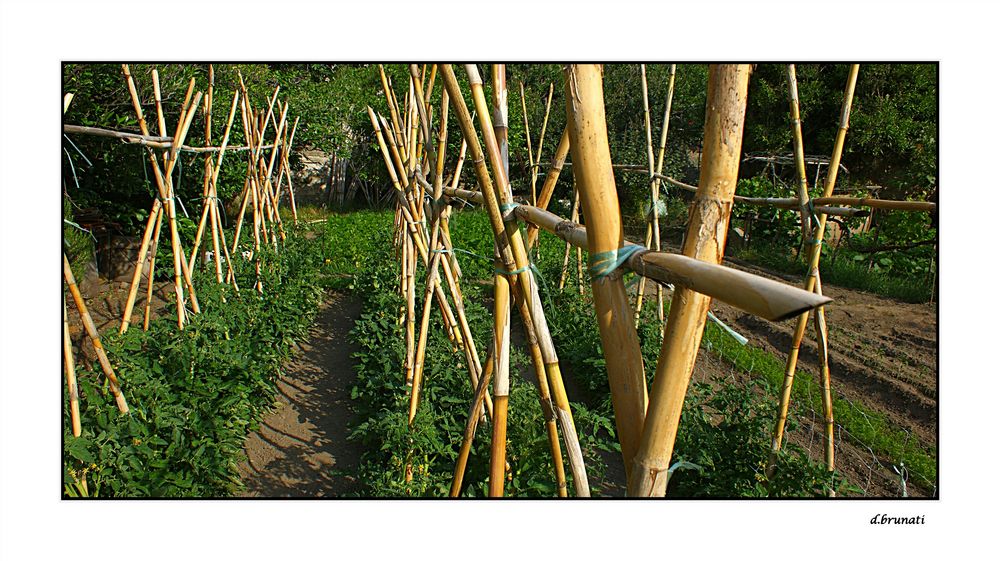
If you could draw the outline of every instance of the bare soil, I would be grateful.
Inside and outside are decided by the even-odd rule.
[[[351,417],[350,390],[355,378],[351,355],[357,350],[347,335],[362,311],[359,299],[342,294],[330,294],[321,307],[309,339],[286,366],[278,384],[279,393],[274,410],[261,421],[259,430],[248,437],[245,443],[246,460],[238,465],[246,490],[241,497],[336,497],[358,491],[359,485],[354,476],[362,451],[359,445],[348,440]]]

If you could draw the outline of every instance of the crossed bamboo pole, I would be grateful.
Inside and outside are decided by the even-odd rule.
[[[792,341],[792,345],[786,363],[786,370],[772,440],[772,448],[766,471],[768,477],[772,477],[776,469],[777,455],[781,448],[799,350],[809,319],[809,311],[799,315]],[[815,321],[820,359],[820,373],[825,425],[825,457],[828,471],[835,468],[832,395],[830,387],[826,325],[823,307],[816,309]],[[859,68],[859,64],[852,64],[850,68],[842,107],[839,126],[824,187],[824,197],[830,197],[835,186],[845,138],[849,125],[850,112]],[[806,290],[822,293],[819,266],[827,216],[820,212],[813,230],[809,250],[809,269],[804,284]]]
[[[116,401],[117,407],[121,413],[128,413],[129,409],[124,395],[121,391],[119,381],[111,365],[103,346],[97,329],[75,280],[68,258],[63,253],[63,273],[66,284],[78,309],[85,330],[92,343],[100,364],[109,384],[109,388]],[[68,384],[70,382],[71,416],[73,412],[73,403],[79,401],[72,398],[76,388],[74,368],[72,362],[72,349],[68,346],[69,342],[68,320],[64,320],[64,349]],[[79,437],[79,409],[76,405],[76,419],[73,425],[74,435]]]
[[[649,153],[650,165],[650,178],[652,195],[651,204],[651,214],[647,223],[647,230],[644,244],[648,247],[655,241],[654,247],[657,251],[661,249],[659,226],[659,192],[661,184],[660,175],[662,171],[674,89],[674,82],[676,71],[676,64],[671,64],[669,69],[668,90],[662,125],[655,172],[652,167],[651,134],[648,113],[648,106],[645,69],[643,64],[643,96],[646,115],[647,144]],[[638,326],[645,292],[645,277],[640,277],[637,295],[635,317]],[[664,319],[663,297],[662,286],[657,285],[658,320],[662,323]]]
[[[507,177],[500,163],[500,155],[482,88],[482,81],[475,67],[471,65],[466,67],[487,153],[483,153],[476,131],[453,70],[450,65],[440,65],[440,71],[453,108],[471,153],[495,238],[501,247],[500,257],[512,287],[514,298],[524,324],[530,352],[539,382],[539,388],[547,425],[554,416],[562,430],[567,449],[575,491],[578,496],[589,496],[589,485],[577,436],[556,355],[540,303],[536,284],[530,269],[521,232],[514,222],[506,223],[500,209],[500,204],[510,205]],[[559,464],[553,457],[560,494],[565,492],[559,479]],[[557,443],[553,441],[549,429],[550,443],[554,453]],[[490,170],[497,179],[496,187],[490,175]],[[487,156],[491,170],[486,167]],[[551,396],[545,394],[550,388]]]
[[[132,279],[120,329],[121,334],[128,329],[146,255],[150,248],[154,226],[161,222],[159,215],[165,211],[170,229],[171,243],[174,260],[174,284],[177,306],[178,329],[184,329],[185,320],[184,285],[188,288],[193,311],[199,313],[200,309],[178,233],[172,179],[173,170],[178,160],[179,148],[183,143],[203,94],[199,91],[192,101],[192,94],[195,82],[191,79],[178,121],[178,127],[173,137],[172,148],[163,154],[164,165],[162,170],[153,150],[147,146],[148,155],[153,171],[159,196],[155,201],[149,215]],[[149,132],[128,65],[122,65],[128,88],[141,131],[146,136]],[[154,68],[152,75],[157,112],[157,120],[161,135],[167,134],[160,99],[158,74]],[[149,270],[150,278],[154,271]]]

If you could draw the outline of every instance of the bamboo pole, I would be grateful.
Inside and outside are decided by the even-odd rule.
[[[588,250],[591,256],[617,251],[623,246],[624,238],[608,143],[601,71],[599,65],[570,65],[565,68],[566,107],[574,174],[587,224]],[[620,270],[609,275],[592,277],[594,303],[606,362],[617,431],[627,473],[631,471],[632,459],[637,451],[647,404],[646,380],[638,338],[632,318],[633,312],[627,298]]]
[[[503,269],[501,238],[496,238],[495,256],[497,272],[494,276],[494,344],[495,378],[493,384],[494,413],[492,428],[489,469],[488,496],[501,498],[504,494],[506,452],[506,435],[509,392],[509,376],[511,293],[511,284]],[[495,136],[499,155],[492,163],[495,178],[501,170],[506,174],[509,165],[507,139],[506,104],[506,77],[504,65],[491,65],[493,84],[493,132]],[[484,103],[476,106],[482,116],[488,116]],[[480,123],[485,133],[489,125]],[[498,195],[502,196],[503,184],[498,189]],[[474,79],[470,73],[470,82]],[[482,84],[478,84],[481,93]]]
[[[568,241],[566,241],[566,246],[562,269],[559,282],[558,288],[561,292],[565,286],[565,282],[568,276],[568,268],[571,249],[574,246]],[[578,190],[574,188],[573,192],[574,196],[570,221],[574,223],[579,222],[579,194]],[[531,225],[537,233],[539,227],[535,224],[531,222]]]
[[[450,493],[450,497],[458,497],[462,487],[468,459],[478,423],[481,416],[480,411],[487,396],[494,369],[493,350],[497,347],[494,343],[488,356],[486,364],[468,411],[466,425],[455,466]]]
[[[661,178],[664,161],[666,141],[670,118],[676,70],[676,64],[671,64],[669,69],[668,90],[666,104],[661,129],[661,133],[655,173],[653,173],[653,183],[652,187],[655,194],[654,199],[658,202],[661,183]],[[640,277],[637,293],[636,316],[636,322],[638,327],[643,301],[645,288],[645,277]],[[651,222],[647,222],[647,228],[645,240],[645,244],[648,248],[653,240],[653,226]],[[657,289],[659,312],[658,318],[662,322],[664,318],[663,311],[662,291],[659,285]],[[658,240],[654,248],[660,251],[661,245]],[[654,212],[658,212],[657,208]]]
[[[809,209],[809,203],[808,180],[806,172],[798,94],[795,64],[789,64],[787,68],[787,78],[793,146],[798,183],[797,188],[797,195],[799,206],[802,237],[799,248],[798,256],[801,258],[805,245],[810,235],[812,222],[811,220],[812,214]]]
[[[148,332],[151,313],[151,304],[153,293],[153,287],[155,276],[155,262],[161,229],[162,223],[163,212],[157,212],[151,249],[150,253],[149,270],[147,276],[147,286],[146,299],[144,304],[143,325],[143,330]]]
[[[792,340],[792,344],[786,363],[786,370],[772,440],[772,448],[766,472],[769,478],[773,475],[776,468],[777,455],[781,448],[799,350],[808,322],[809,314],[807,310],[799,316]],[[823,198],[829,197],[835,186],[848,125],[859,66],[852,63],[845,89],[839,126],[824,186]],[[820,355],[820,372],[826,428],[825,432],[826,442],[825,453],[828,471],[834,468],[832,395],[829,386],[829,369],[825,345],[825,319],[821,317],[817,326],[818,343]],[[809,272],[804,282],[805,290],[812,291],[821,288],[819,270],[822,242],[825,233],[826,215],[820,214],[812,235],[809,260]]]
[[[509,394],[510,311],[510,289],[508,277],[498,273],[495,277],[494,294],[494,346],[493,350],[495,377],[493,384],[493,401],[494,405],[490,453],[488,493],[489,497],[502,497],[504,493],[506,450],[506,435]]]
[[[531,202],[532,206],[537,206],[536,178],[537,172],[535,168],[535,161],[532,148],[531,137],[525,98],[523,81],[519,81],[519,85],[525,134],[526,139],[525,144],[528,155],[531,174]]]
[[[79,407],[79,394],[75,370],[73,355],[72,342],[70,336],[68,319],[64,294],[63,301],[63,353],[65,374],[69,399],[72,432],[75,437],[79,437],[82,431],[81,426]]]
[[[88,335],[92,342],[100,364],[108,380],[110,390],[121,413],[128,413],[129,409],[124,396],[120,389],[120,384],[109,361],[100,339],[99,333],[76,283],[68,258],[63,253],[63,268],[64,278],[80,314],[82,322]]]
[[[698,260],[716,264],[721,263],[739,167],[750,65],[710,65],[709,71],[703,155],[698,191],[692,204],[683,254]],[[665,496],[672,452],[687,386],[696,360],[711,298],[677,286],[674,293],[650,397],[650,402],[641,442],[628,483],[628,496]]]

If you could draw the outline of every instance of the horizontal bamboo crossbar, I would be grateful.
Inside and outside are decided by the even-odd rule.
[[[858,206],[882,209],[918,212],[937,212],[937,203],[918,201],[905,201],[871,198],[865,198],[841,196],[830,196],[811,199],[816,212],[839,216],[867,216],[851,209],[836,208],[828,205]],[[733,201],[758,206],[773,206],[789,209],[797,209],[799,205],[797,198],[762,198],[748,197],[736,195]],[[692,192],[697,192],[697,187],[659,173],[654,173],[652,177],[660,179],[682,189]],[[631,164],[616,164],[612,167],[623,171],[648,174],[648,170],[642,166]],[[573,162],[566,162],[564,166],[571,166]]]
[[[665,252],[647,251],[634,254],[624,263],[630,270],[655,281],[684,287],[720,300],[749,313],[773,321],[779,321],[831,302],[831,298],[815,294],[796,287],[723,266],[696,260],[682,255]],[[521,205],[513,209],[518,217],[556,235],[576,247],[587,248],[586,228],[547,211],[527,205]],[[447,187],[443,190],[447,196],[475,202],[482,204],[483,198],[481,193]],[[626,241],[626,245],[638,245]]]
[[[130,144],[136,144],[153,148],[173,149],[173,137],[146,135],[112,130],[103,128],[72,125],[63,125],[63,133],[80,134],[120,139]],[[179,149],[187,152],[206,153],[224,151],[243,151],[258,148],[264,149],[276,147],[275,143],[258,147],[242,146],[235,146],[218,147],[214,146],[196,147],[181,145]]]

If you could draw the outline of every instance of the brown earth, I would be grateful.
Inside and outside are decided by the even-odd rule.
[[[350,390],[355,378],[351,356],[357,349],[347,336],[361,312],[361,302],[355,298],[341,294],[331,294],[322,304],[315,323],[310,330],[310,338],[287,364],[282,377],[278,381],[279,394],[273,411],[261,421],[259,430],[248,437],[245,443],[246,460],[238,465],[246,490],[240,497],[335,497],[357,491],[358,484],[354,477],[362,451],[359,445],[348,440],[351,417]]]

